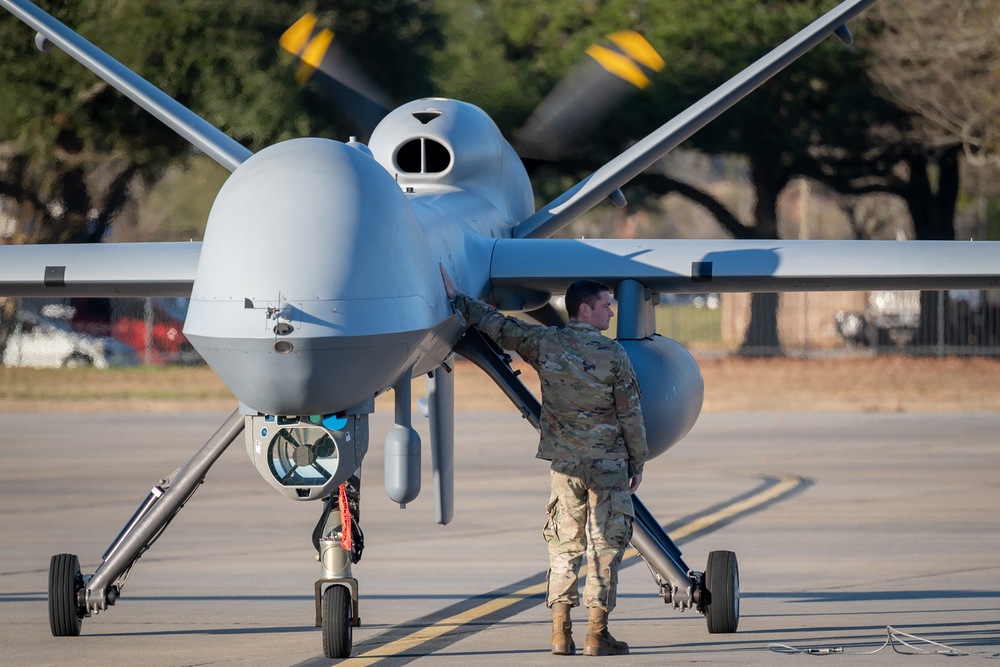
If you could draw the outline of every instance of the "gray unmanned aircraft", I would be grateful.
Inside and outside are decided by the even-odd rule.
[[[671,240],[560,240],[546,238],[605,198],[619,199],[621,186],[833,32],[849,42],[847,23],[875,0],[844,1],[752,65],[537,212],[531,188],[519,157],[488,116],[475,106],[449,99],[421,99],[396,108],[378,123],[367,146],[314,138],[292,139],[252,153],[26,0],[0,0],[0,5],[35,30],[38,48],[59,47],[232,172],[215,200],[202,242],[0,247],[0,294],[10,296],[191,296],[183,332],[239,400],[239,407],[182,468],[155,486],[105,554],[95,573],[84,575],[72,553],[52,556],[49,578],[49,616],[53,635],[79,635],[83,619],[113,606],[133,565],[185,503],[227,446],[243,433],[249,456],[266,481],[289,499],[324,501],[314,538],[323,566],[315,587],[317,620],[327,657],[350,656],[353,627],[359,624],[358,583],[350,569],[360,549],[358,475],[369,446],[368,423],[377,396],[393,388],[396,424],[384,442],[386,492],[397,503],[411,502],[420,490],[420,444],[409,415],[411,378],[427,375],[437,521],[447,523],[453,515],[453,380],[450,359],[457,352],[482,366],[537,428],[539,403],[513,374],[506,359],[451,312],[437,265],[443,264],[462,290],[513,312],[540,310],[571,281],[583,275],[614,285],[619,305],[618,335],[638,374],[651,455],[660,455],[687,433],[700,413],[704,386],[698,366],[682,345],[656,334],[653,308],[661,292],[988,288],[1000,286],[1000,243]],[[735,632],[739,621],[739,577],[735,553],[712,551],[704,573],[688,567],[667,534],[637,498],[634,545],[648,563],[664,602],[705,613],[709,632]]]

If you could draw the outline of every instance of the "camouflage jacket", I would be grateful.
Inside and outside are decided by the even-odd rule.
[[[563,328],[532,325],[513,317],[506,316],[487,304],[459,293],[452,302],[459,314],[503,348],[515,351],[539,373],[542,401],[538,458],[551,460],[625,459],[630,463],[631,473],[641,473],[648,451],[640,404],[640,392],[633,368],[625,351],[617,342],[604,336],[592,325],[573,320]]]

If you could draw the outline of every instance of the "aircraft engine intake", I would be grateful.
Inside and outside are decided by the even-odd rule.
[[[642,394],[641,400],[650,458],[660,455],[685,436],[693,426],[700,414],[704,397],[704,382],[696,361],[684,347],[672,339],[657,335],[641,339],[619,340],[629,357],[635,371]]]

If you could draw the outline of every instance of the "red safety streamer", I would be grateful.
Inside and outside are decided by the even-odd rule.
[[[342,483],[339,488],[338,502],[341,520],[342,537],[341,542],[341,547],[348,552],[352,552],[352,520],[347,498],[346,487],[346,483]]]

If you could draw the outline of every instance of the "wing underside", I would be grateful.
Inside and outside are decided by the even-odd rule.
[[[0,296],[23,297],[113,297],[189,296],[197,268],[202,243],[128,243],[0,246]]]
[[[500,239],[495,243],[490,275],[493,289],[529,289],[562,294],[568,284],[585,276],[614,286],[625,279],[634,279],[653,291],[669,293],[814,291],[901,289],[982,289],[1000,287],[1000,242],[923,241],[649,240],[567,239]]]

